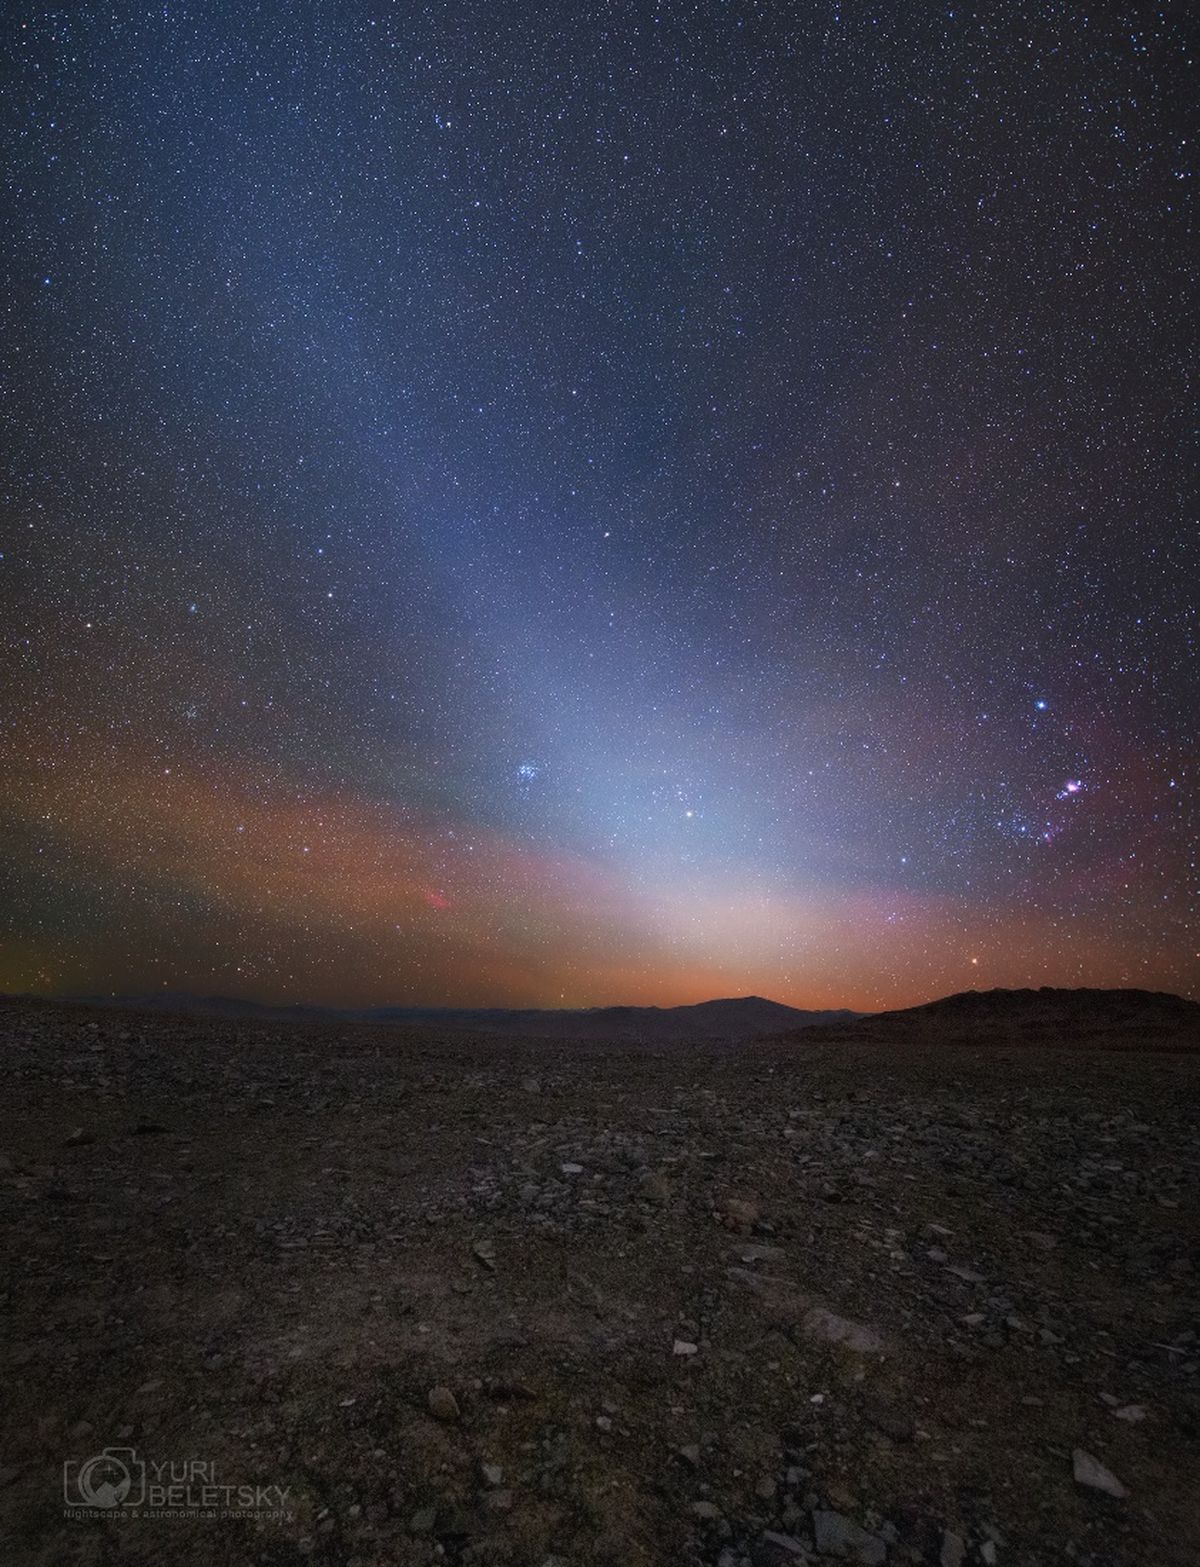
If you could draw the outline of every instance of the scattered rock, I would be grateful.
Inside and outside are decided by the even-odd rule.
[[[1003,1051],[803,1047],[673,1053],[560,1048],[416,1036],[395,1050],[384,1033],[334,1026],[147,1019],[118,1051],[112,1022],[93,1062],[78,1014],[33,1008],[8,998],[0,1191],[21,1267],[0,1288],[14,1366],[0,1495],[21,1520],[48,1519],[38,1558],[63,1561],[81,1548],[44,1505],[46,1468],[115,1445],[166,1455],[183,1425],[212,1435],[211,1451],[259,1453],[248,1479],[320,1475],[291,1538],[316,1559],[542,1567],[668,1559],[678,1567],[1021,1567],[1132,1567],[1200,1558],[1200,1525],[1178,1505],[1178,1469],[1193,1438],[1200,1337],[1185,1328],[1195,1267],[1184,1217],[1196,1199],[1193,1116],[1200,1053],[1151,1052],[1137,1073],[1118,1052]],[[170,1136],[131,1136],[140,1103],[171,1112]],[[203,1545],[178,1536],[178,1567],[196,1567]],[[1017,1447],[1050,1456],[1032,1473]],[[80,1114],[96,1145],[74,1141]]]
[[[670,1186],[660,1175],[651,1172],[643,1176],[638,1185],[638,1194],[642,1200],[658,1205],[663,1205],[669,1201],[671,1194]]]
[[[795,1536],[774,1531],[765,1531],[750,1558],[754,1567],[794,1567],[809,1560],[807,1547]]]
[[[459,1404],[453,1392],[447,1387],[438,1384],[429,1391],[427,1402],[430,1413],[437,1419],[444,1422],[453,1422],[459,1420],[461,1413]]]
[[[955,1277],[969,1284],[976,1285],[981,1285],[986,1282],[985,1277],[976,1270],[964,1266],[951,1264],[946,1267],[945,1271]]]
[[[810,1340],[836,1345],[862,1355],[886,1353],[886,1346],[881,1336],[871,1328],[816,1304],[792,1282],[783,1278],[758,1274],[744,1267],[732,1267],[726,1270],[729,1277],[746,1286],[761,1300],[773,1319],[782,1327],[795,1328]]]
[[[718,1215],[723,1222],[732,1228],[747,1230],[753,1227],[761,1219],[761,1209],[758,1203],[751,1200],[735,1197],[727,1197],[722,1199],[718,1206]]]
[[[950,1530],[943,1532],[939,1561],[940,1567],[963,1567],[966,1557],[966,1542],[960,1534]]]
[[[786,1253],[781,1247],[757,1244],[740,1246],[737,1254],[741,1262],[748,1264],[782,1262],[786,1260]]]
[[[887,1547],[882,1538],[867,1531],[852,1520],[839,1513],[826,1510],[813,1511],[813,1528],[815,1545],[819,1554],[830,1556],[866,1567],[879,1567],[886,1561]]]
[[[802,1333],[808,1338],[840,1346],[862,1355],[882,1354],[885,1350],[884,1340],[874,1329],[821,1307],[813,1307],[805,1313],[800,1325]]]
[[[1100,1491],[1119,1499],[1128,1496],[1127,1488],[1103,1465],[1093,1456],[1084,1450],[1076,1448],[1073,1453],[1073,1472],[1076,1483],[1084,1487]]]

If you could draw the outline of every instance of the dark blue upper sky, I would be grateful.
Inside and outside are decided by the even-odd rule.
[[[320,1000],[674,1001],[732,990],[869,1006],[984,983],[1143,983],[1195,991],[1195,531],[1184,452],[1191,277],[1184,37],[1156,8],[699,5],[168,4],[14,12],[5,43],[2,630],[8,683],[0,822],[11,880],[0,985],[58,989],[184,986]]]

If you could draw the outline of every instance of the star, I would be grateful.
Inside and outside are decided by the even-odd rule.
[[[1200,681],[1187,639],[1186,341],[1194,280],[1179,149],[1164,133],[1181,88],[1171,19],[1139,12],[1136,49],[1119,8],[1038,8],[1033,70],[1026,27],[926,6],[863,12],[702,4],[640,32],[561,7],[482,6],[466,35],[432,7],[386,8],[327,43],[296,28],[283,0],[260,0],[249,35],[238,7],[28,15],[9,76],[20,115],[0,218],[9,312],[4,351],[7,532],[0,583],[7,724],[0,731],[0,825],[7,875],[0,988],[174,989],[341,1003],[696,1002],[736,990],[866,1009],[935,995],[971,933],[987,934],[989,984],[1141,982],[1162,990],[1200,990],[1188,926],[1194,809],[1190,773]]]

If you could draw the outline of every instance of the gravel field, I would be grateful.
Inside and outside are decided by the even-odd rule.
[[[388,1029],[209,1020],[10,1001],[0,1008],[7,1087],[0,1126],[5,1386],[0,1473],[0,1559],[6,1564],[510,1564],[514,1567],[782,1567],[813,1562],[1192,1567],[1200,1560],[1200,1312],[1198,1302],[1200,1051],[1060,1048],[871,1041],[868,1029],[737,1047],[521,1042]]]

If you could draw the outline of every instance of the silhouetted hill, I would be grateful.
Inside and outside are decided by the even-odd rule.
[[[1101,1045],[1116,1049],[1200,1047],[1200,1003],[1169,993],[1129,989],[1062,988],[1044,987],[1037,989],[997,989],[956,993],[918,1006],[866,1016],[833,1036],[876,1041],[918,1039],[932,1043],[980,1044]]]
[[[277,1006],[235,998],[170,992],[145,996],[70,998],[82,1002],[140,1009],[221,1016],[319,1022],[323,1020],[367,1022],[511,1037],[573,1039],[657,1043],[715,1040],[739,1041],[852,1020],[859,1015],[847,1010],[805,1011],[755,996],[717,1000],[671,1008],[618,1006],[584,1009],[445,1008],[400,1006],[365,1009],[329,1009],[307,1006]]]
[[[1102,1021],[1110,1025],[1115,1023],[1157,1021],[1173,1023],[1200,1021],[1200,1004],[1171,993],[1129,989],[1039,987],[1026,989],[967,990],[914,1007],[879,1014],[879,1020],[904,1017],[968,1021],[976,1025],[993,1020],[1006,1023],[1016,1020]]]

